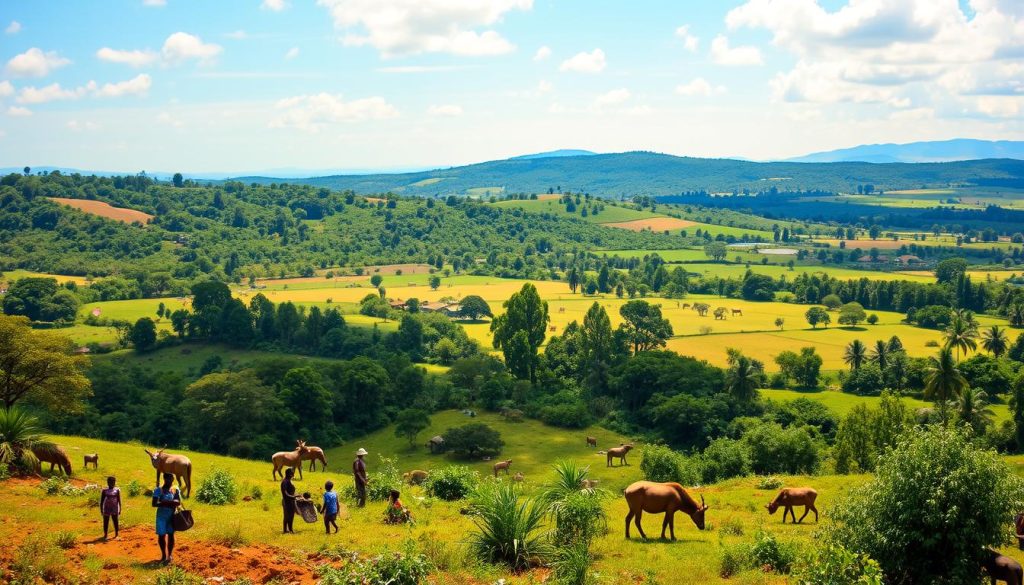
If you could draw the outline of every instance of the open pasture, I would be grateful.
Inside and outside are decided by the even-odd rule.
[[[78,199],[51,197],[50,200],[79,210],[88,213],[102,217],[126,223],[138,222],[144,224],[148,223],[153,217],[152,215],[141,211],[125,208],[115,207],[105,202],[86,199]]]
[[[54,278],[60,285],[69,282],[73,282],[80,286],[89,284],[90,280],[89,277],[68,275],[50,274],[19,269],[0,272],[0,283],[10,284],[22,278]]]

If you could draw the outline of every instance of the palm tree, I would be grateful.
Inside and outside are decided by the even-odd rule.
[[[968,387],[968,382],[956,367],[951,348],[947,346],[940,350],[938,356],[929,358],[929,365],[925,379],[924,393],[926,398],[938,402],[944,426],[947,422],[946,406],[951,399],[959,397],[963,390]]]
[[[880,369],[884,371],[887,367],[889,354],[889,348],[887,344],[884,340],[877,340],[870,356],[870,360],[878,365]]]
[[[9,409],[0,409],[0,462],[11,468],[17,468],[26,472],[34,468],[38,461],[32,449],[56,449],[55,445],[43,438],[42,431],[36,419],[20,409],[13,407]]]
[[[727,372],[726,381],[726,390],[740,402],[750,402],[756,397],[758,388],[761,384],[763,377],[763,365],[758,361],[740,354],[730,359],[732,365]]]
[[[866,347],[860,340],[853,340],[846,348],[844,354],[844,362],[851,367],[852,371],[858,369],[863,363],[865,361],[867,352]]]
[[[959,419],[964,423],[970,425],[976,434],[984,432],[985,427],[990,423],[994,412],[989,408],[987,393],[982,390],[966,387],[961,393],[959,400],[952,401],[952,406],[957,409]]]
[[[1007,307],[1007,316],[1009,321],[1012,326],[1019,327],[1024,326],[1024,302],[1019,301]]]
[[[977,346],[975,339],[977,337],[978,327],[977,322],[974,318],[973,313],[964,309],[956,309],[953,314],[950,323],[945,332],[946,344],[947,348],[955,348],[957,352],[957,362],[960,358],[961,352],[965,353],[976,350]]]
[[[997,325],[994,325],[982,332],[982,347],[987,351],[997,358],[1001,357],[1007,350],[1009,346],[1009,342],[1005,330]]]

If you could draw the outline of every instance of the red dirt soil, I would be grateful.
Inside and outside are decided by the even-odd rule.
[[[138,222],[145,224],[149,222],[154,216],[137,210],[115,207],[101,201],[65,198],[52,197],[51,200],[57,203],[64,205],[95,215],[127,223]]]
[[[656,218],[635,220],[623,222],[609,223],[601,224],[607,227],[625,229],[633,231],[642,231],[648,228],[655,232],[660,231],[687,228],[698,224],[692,221],[669,217],[660,217]]]

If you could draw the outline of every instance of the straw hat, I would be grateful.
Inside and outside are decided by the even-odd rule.
[[[364,456],[368,454],[368,452],[363,448],[359,448],[356,452],[357,457],[358,456]]]

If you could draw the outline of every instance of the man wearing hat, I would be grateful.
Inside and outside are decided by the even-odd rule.
[[[353,464],[353,473],[357,495],[357,506],[361,508],[366,506],[366,486],[369,480],[367,476],[365,463],[363,458],[368,454],[365,449],[359,448],[356,453],[356,458]]]

